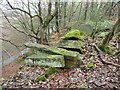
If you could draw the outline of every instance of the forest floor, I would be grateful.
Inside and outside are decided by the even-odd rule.
[[[95,65],[91,68],[83,68],[82,66],[74,68],[55,68],[56,70],[57,71],[53,74],[49,76],[47,76],[45,80],[39,82],[35,82],[36,78],[45,74],[45,71],[49,69],[51,67],[35,66],[27,66],[23,63],[25,62],[14,62],[4,67],[6,68],[2,70],[3,74],[3,79],[0,83],[0,86],[1,84],[3,88],[105,88],[109,90],[110,89],[120,90],[120,80],[119,82],[120,76],[120,72],[119,67],[113,66],[114,65],[103,64],[100,59],[98,52],[96,50],[92,50],[91,47],[91,43],[93,42],[87,42],[84,48],[84,50],[82,58],[83,65],[84,67],[87,63],[92,61],[94,64]],[[112,55],[103,54],[103,57],[104,61],[110,62],[118,64],[118,58]]]

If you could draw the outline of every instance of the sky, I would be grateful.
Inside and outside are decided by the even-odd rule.
[[[113,1],[116,2],[120,1],[120,0],[60,0],[60,1],[65,2],[69,1],[67,2],[93,2],[91,1],[98,2],[109,2]],[[22,7],[19,5],[23,5],[19,3],[22,1],[24,1],[24,3],[27,3],[28,0],[7,0],[11,3],[12,6],[17,7]],[[7,4],[6,0],[0,0],[0,8],[2,8],[2,10],[6,10],[5,4]],[[58,1],[56,0],[42,0],[40,1],[45,2],[52,1],[50,2]],[[29,0],[31,2],[38,2],[40,0]],[[14,4],[17,3],[19,4]]]

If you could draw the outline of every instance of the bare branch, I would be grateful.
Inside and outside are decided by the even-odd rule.
[[[35,36],[27,33],[18,29],[13,25],[11,23],[3,11],[2,12],[7,21],[10,25],[12,27],[19,32],[31,37],[32,37],[39,40],[40,39]]]
[[[31,17],[33,16],[28,12],[22,9],[18,8],[12,6],[8,0],[6,0],[11,9],[16,10],[18,10],[25,13]]]
[[[18,49],[19,49],[17,45],[15,45],[12,41],[2,38],[0,38],[2,40],[8,42],[14,46]]]

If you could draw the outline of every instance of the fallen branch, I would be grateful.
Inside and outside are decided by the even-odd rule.
[[[110,62],[105,61],[103,58],[103,53],[98,47],[95,43],[94,46],[98,53],[101,61],[103,64],[112,65],[116,67],[120,68],[120,65]]]

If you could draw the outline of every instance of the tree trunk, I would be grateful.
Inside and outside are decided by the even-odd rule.
[[[70,11],[69,22],[71,21],[72,13],[73,13],[74,5],[75,2],[72,2],[71,10]]]
[[[47,27],[51,21],[52,19],[53,21],[53,19],[56,15],[57,14],[56,9],[55,10],[52,15],[47,15],[45,20],[42,26],[42,30],[41,28],[42,32],[40,34],[40,43],[42,43],[40,44],[47,43],[46,37],[46,33]],[[45,41],[46,42],[44,42],[44,41]]]
[[[118,7],[118,19],[114,26],[113,27],[111,31],[106,37],[103,41],[102,45],[107,45],[109,42],[113,37],[115,33],[116,33],[120,26],[120,15],[119,17],[120,13],[120,1],[117,3]]]
[[[88,19],[87,18],[87,13],[88,9],[89,5],[88,7],[88,2],[86,2],[85,13],[84,20]]]
[[[67,6],[67,2],[64,2],[64,29],[66,26],[66,16],[67,18],[66,12]]]
[[[59,14],[58,10],[59,4],[58,2],[55,2],[56,15],[55,17],[56,27],[56,31],[59,32],[59,19],[58,21]]]
[[[106,37],[103,41],[102,45],[107,45],[109,42],[113,37],[115,33],[118,29],[120,25],[120,18],[119,18],[115,25],[113,27],[111,31]]]

